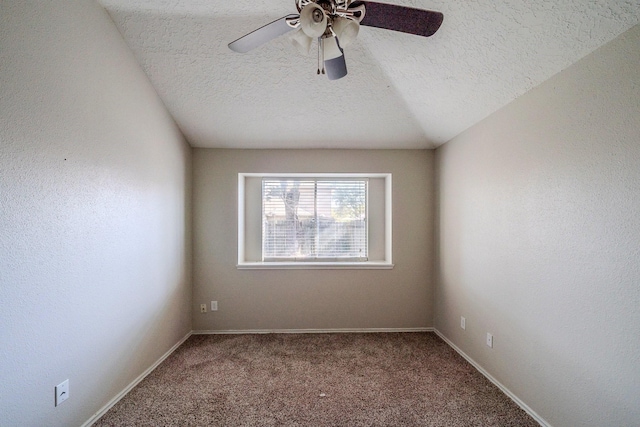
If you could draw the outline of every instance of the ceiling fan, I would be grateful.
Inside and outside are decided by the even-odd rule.
[[[340,79],[348,74],[343,49],[357,37],[361,25],[397,31],[427,37],[433,35],[443,23],[443,13],[377,2],[345,0],[294,0],[299,14],[290,14],[261,27],[229,44],[229,48],[236,52],[245,53],[275,38],[291,31],[297,30],[292,37],[293,44],[303,53],[308,54],[313,40],[318,39],[318,74],[325,72],[330,80]]]

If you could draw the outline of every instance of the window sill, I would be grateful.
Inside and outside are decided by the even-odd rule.
[[[394,269],[394,264],[382,261],[377,262],[373,261],[369,261],[367,262],[347,262],[343,263],[327,262],[247,262],[237,264],[237,269],[242,270],[292,269],[297,270],[327,269],[334,270],[346,270],[350,269],[354,270],[359,269]]]

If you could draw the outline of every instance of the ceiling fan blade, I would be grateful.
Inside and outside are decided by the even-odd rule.
[[[366,12],[364,17],[360,24],[362,25],[392,30],[427,37],[433,35],[441,26],[443,19],[443,14],[438,12],[396,5],[367,1],[358,1],[351,4],[350,8],[364,3]]]
[[[340,45],[338,40],[336,36],[336,45],[339,50],[340,55],[334,58],[324,60],[324,67],[327,76],[329,80],[337,80],[346,76],[347,74],[347,69],[346,62],[343,49],[340,46]]]
[[[326,60],[324,66],[329,80],[336,80],[345,77],[347,74],[347,69],[346,64],[345,57],[346,56],[342,55],[334,59]]]
[[[299,18],[299,15],[292,14],[279,19],[261,27],[246,35],[228,44],[228,47],[235,52],[245,53],[288,32],[296,29],[288,23],[289,20],[293,20]]]
[[[331,80],[336,80],[345,77],[347,74],[347,70],[344,52],[340,44],[338,37],[334,35],[334,37],[319,38],[324,59],[324,69],[330,81]]]

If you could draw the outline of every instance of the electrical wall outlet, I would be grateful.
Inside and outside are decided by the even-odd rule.
[[[69,395],[69,381],[68,379],[66,380],[55,387],[55,406],[57,407],[63,402],[68,399]]]
[[[463,330],[466,330],[466,321],[465,317],[462,317],[461,315],[460,326]]]
[[[200,307],[200,312],[202,313],[206,313],[207,311],[207,305],[205,304],[201,304]]]
[[[486,345],[491,348],[493,348],[493,335],[491,333],[487,333],[486,340]]]
[[[211,301],[211,305],[210,307],[211,311],[217,311],[218,309],[218,302],[216,301]]]

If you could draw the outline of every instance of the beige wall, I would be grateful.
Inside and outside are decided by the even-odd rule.
[[[640,25],[610,43],[593,53],[437,150],[439,274],[436,302],[436,328],[553,426],[640,426]],[[495,334],[493,350],[484,345],[486,331]],[[460,328],[460,316],[466,316],[466,331]]]
[[[324,150],[244,150],[194,149],[194,297],[192,310],[194,330],[334,329],[347,328],[423,328],[432,326],[433,254],[433,151],[421,150],[356,151]],[[389,172],[393,174],[393,270],[264,270],[250,271],[237,269],[237,182],[239,172]],[[199,304],[219,301],[219,311],[199,314]]]
[[[76,426],[81,425],[191,331],[190,240],[190,149],[107,14],[94,1],[0,1],[0,426]],[[70,380],[70,399],[54,408],[54,386],[66,379]]]

